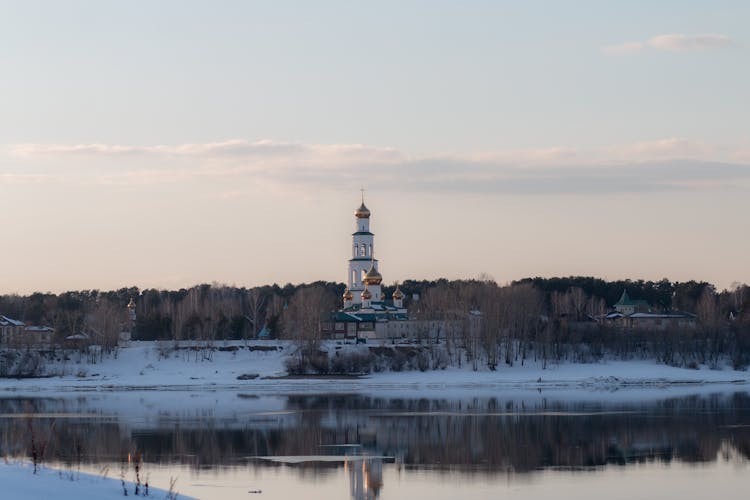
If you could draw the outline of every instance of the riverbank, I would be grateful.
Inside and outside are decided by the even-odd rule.
[[[254,393],[410,391],[483,390],[553,390],[572,389],[595,390],[632,389],[662,389],[696,386],[743,385],[750,381],[750,373],[728,369],[713,370],[701,365],[695,369],[671,367],[651,360],[613,361],[582,363],[543,364],[531,361],[511,367],[502,364],[494,371],[481,367],[475,372],[471,366],[456,367],[427,371],[387,371],[354,377],[344,376],[288,376],[284,362],[297,351],[290,342],[271,341],[250,343],[219,343],[211,351],[183,345],[178,350],[171,344],[152,342],[134,342],[131,346],[119,349],[116,356],[107,356],[94,364],[85,358],[77,359],[73,356],[55,360],[46,367],[49,373],[59,375],[40,378],[14,379],[0,379],[0,391],[14,392],[121,391],[208,391],[227,390]],[[328,348],[355,351],[365,346],[338,346],[331,344]]]

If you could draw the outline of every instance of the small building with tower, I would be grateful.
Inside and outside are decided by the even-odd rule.
[[[679,330],[694,329],[696,325],[697,316],[692,313],[681,311],[654,311],[647,301],[639,299],[631,299],[625,289],[618,302],[613,305],[613,310],[601,318],[605,324],[627,331],[663,331],[671,329]]]

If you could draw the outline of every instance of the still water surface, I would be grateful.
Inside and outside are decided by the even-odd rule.
[[[201,498],[241,499],[376,499],[591,498],[744,498],[750,486],[750,395],[745,391],[676,397],[650,395],[644,400],[620,394],[585,394],[577,399],[551,394],[513,394],[502,396],[400,397],[396,395],[258,395],[231,393],[91,393],[53,397],[0,397],[0,456],[29,456],[32,439],[45,445],[45,461],[66,470],[132,476],[132,459],[139,453],[143,458],[143,471],[153,485],[167,489],[171,478],[177,478],[177,492]]]

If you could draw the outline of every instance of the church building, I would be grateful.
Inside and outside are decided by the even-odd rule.
[[[697,316],[691,313],[680,311],[654,311],[646,300],[632,300],[625,289],[618,302],[613,305],[613,310],[600,318],[607,324],[628,331],[664,331],[670,329],[682,330],[695,328]]]
[[[407,310],[404,306],[405,295],[397,286],[391,297],[385,297],[382,290],[383,278],[379,271],[379,262],[374,256],[374,235],[370,230],[371,212],[366,206],[362,197],[362,202],[355,212],[355,231],[352,235],[351,257],[348,262],[347,287],[342,298],[342,308],[333,313],[331,320],[322,325],[323,334],[333,339],[355,339],[359,340],[399,338],[406,335]]]

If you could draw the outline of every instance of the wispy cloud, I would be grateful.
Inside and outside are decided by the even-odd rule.
[[[388,161],[401,158],[401,153],[392,148],[381,148],[355,144],[340,144],[322,145],[266,140],[250,141],[239,139],[235,139],[220,142],[200,143],[191,143],[176,145],[137,146],[98,144],[78,144],[74,145],[29,143],[13,145],[9,149],[10,153],[18,157],[45,156],[113,157],[130,156],[216,158],[299,158],[341,161],[360,158],[372,161]]]
[[[622,159],[637,160],[643,160],[671,158],[674,159],[697,158],[706,160],[713,159],[720,154],[717,147],[701,141],[690,140],[683,138],[666,138],[658,140],[636,142],[631,144],[610,149],[610,154]]]
[[[728,36],[716,34],[684,35],[683,34],[667,34],[655,36],[648,41],[648,46],[661,50],[681,51],[702,50],[712,50],[724,48],[731,46],[732,42]]]
[[[728,36],[720,34],[700,34],[696,35],[676,34],[664,34],[657,35],[645,41],[631,41],[613,45],[605,46],[601,48],[602,52],[610,54],[628,54],[641,52],[648,49],[678,52],[715,50],[729,47],[733,45],[733,41]]]
[[[744,157],[740,151],[682,138],[665,138],[606,148],[583,150],[557,147],[533,149],[492,151],[472,154],[411,155],[393,148],[381,148],[362,145],[335,145],[236,140],[214,143],[166,146],[74,145],[24,144],[10,147],[19,162],[32,161],[36,166],[50,164],[72,170],[70,182],[112,186],[152,186],[197,184],[203,189],[216,188],[217,198],[233,199],[250,190],[284,191],[311,188],[315,190],[346,188],[364,183],[389,190],[526,194],[566,193],[585,194],[733,188],[750,186],[750,164],[735,159]],[[115,168],[100,168],[104,160]]]
[[[63,177],[58,175],[27,173],[0,173],[0,184],[38,184],[55,182],[56,183],[62,181]]]
[[[646,46],[646,44],[642,42],[625,42],[615,45],[605,46],[601,48],[601,52],[612,54],[623,54],[634,53],[642,51]]]

